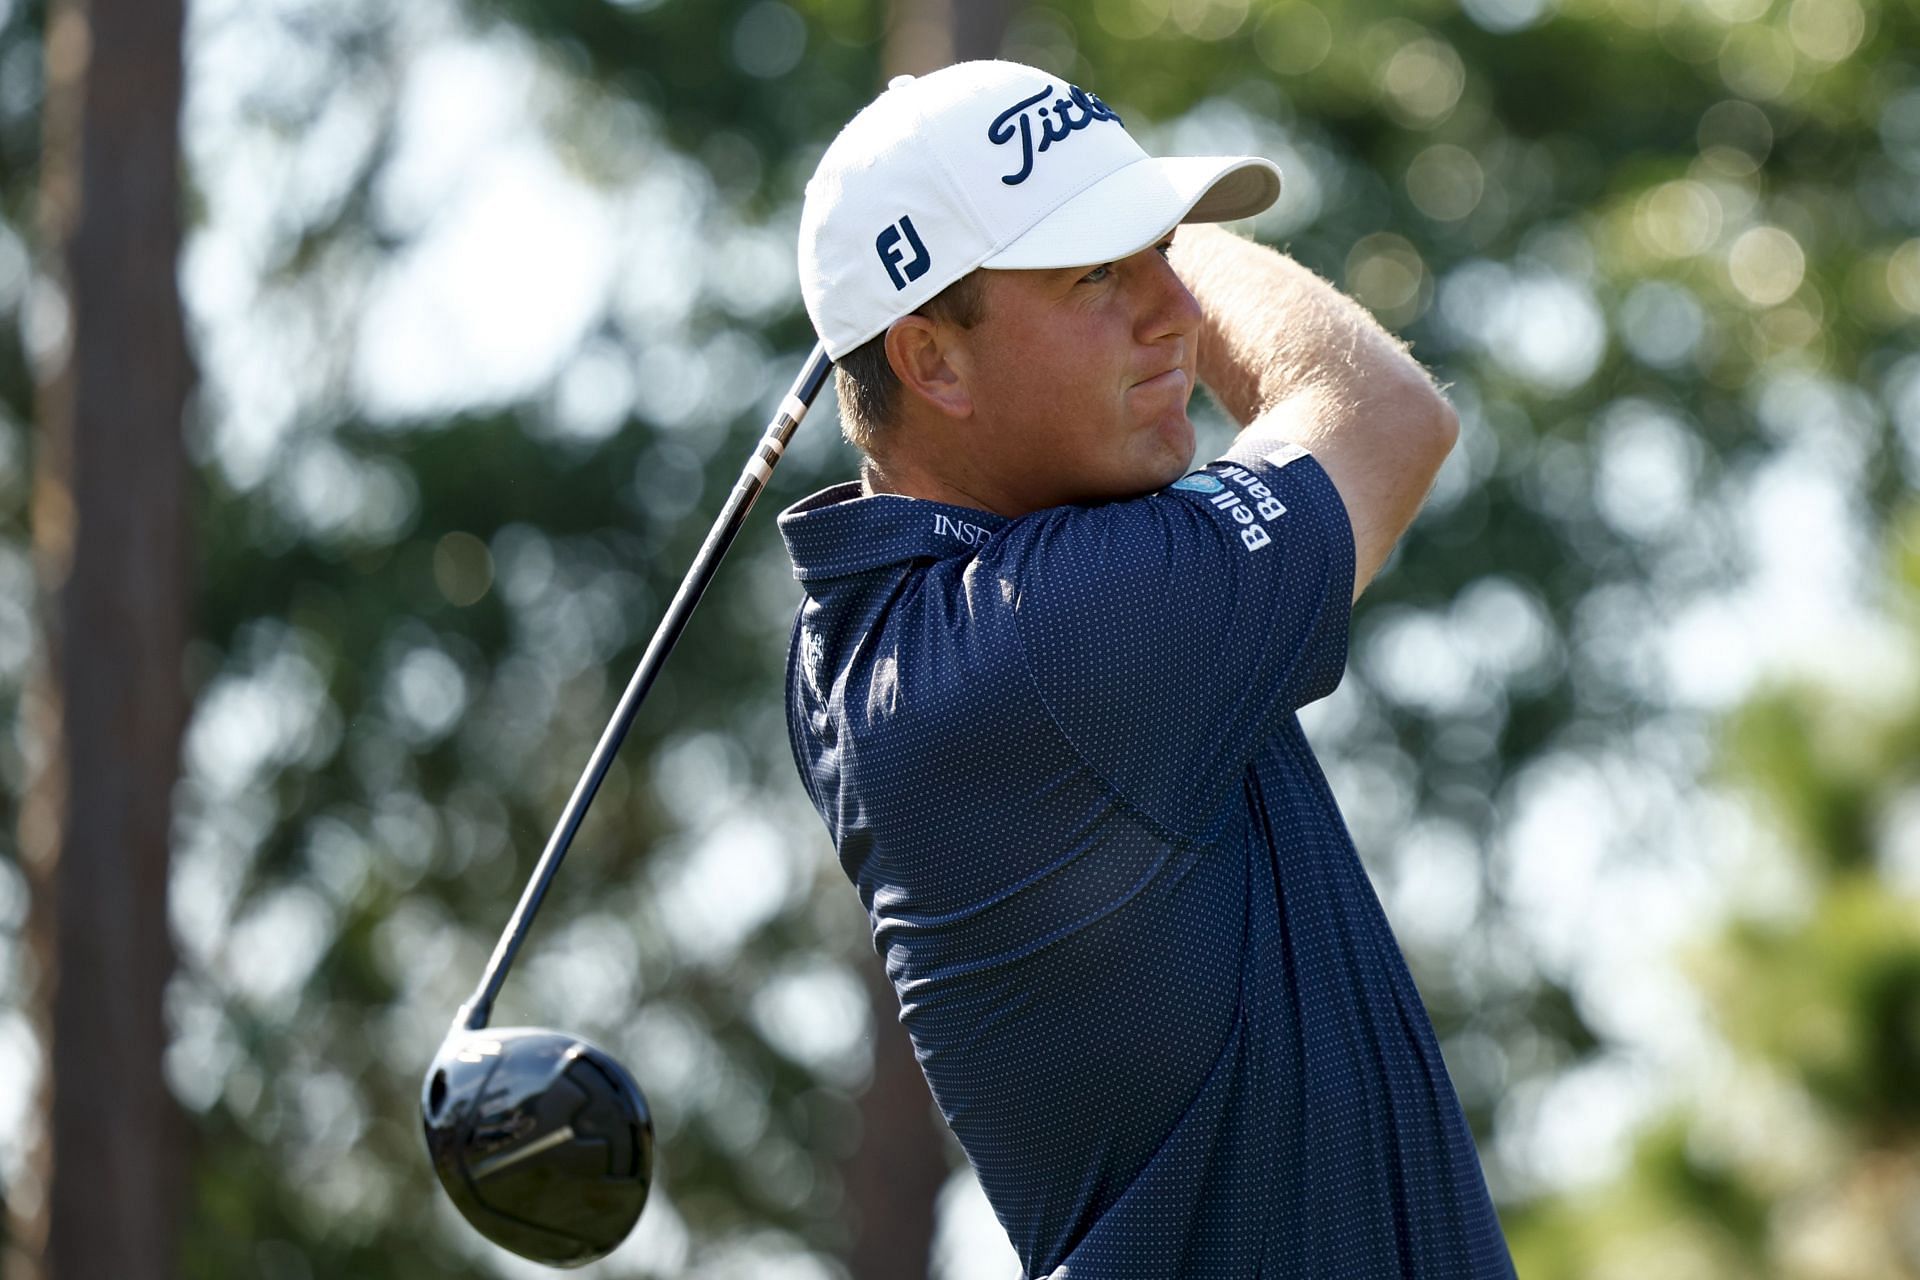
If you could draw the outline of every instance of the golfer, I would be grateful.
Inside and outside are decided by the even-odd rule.
[[[1423,1005],[1295,713],[1339,684],[1352,605],[1412,519],[1457,436],[1457,417],[1415,361],[1359,307],[1283,256],[1206,224],[1256,214],[1279,195],[1279,171],[1257,157],[1149,159],[1099,96],[1029,66],[978,61],[895,82],[830,145],[808,187],[798,247],[804,303],[836,367],[844,433],[863,452],[862,478],[807,498],[779,518],[804,598],[793,634],[787,707],[795,761],[863,903],[920,1065],[1030,1279],[1275,1280],[1285,1277],[1509,1277],[1513,1270],[1470,1135]],[[1197,381],[1244,427],[1225,456],[1195,471],[1188,405]]]

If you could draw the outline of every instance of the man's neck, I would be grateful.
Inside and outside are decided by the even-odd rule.
[[[999,510],[989,501],[968,491],[961,486],[896,465],[883,465],[871,458],[863,460],[860,479],[863,496],[890,494],[918,498],[1001,515],[1010,514]]]

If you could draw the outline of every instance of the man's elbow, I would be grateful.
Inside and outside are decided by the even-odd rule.
[[[1457,410],[1439,389],[1435,388],[1432,394],[1433,429],[1442,446],[1443,455],[1450,452],[1459,437],[1461,424]]]
[[[1433,411],[1435,419],[1434,429],[1443,446],[1443,455],[1450,452],[1460,436],[1461,424],[1459,414],[1451,402],[1436,385],[1432,392]]]
[[[1460,432],[1460,420],[1457,412],[1441,390],[1422,372],[1415,369],[1394,389],[1395,424],[1409,455],[1429,459],[1433,470],[1437,471],[1457,442]]]
[[[1428,433],[1433,451],[1433,471],[1437,473],[1458,442],[1461,429],[1459,415],[1450,402],[1436,390],[1434,397],[1434,407]]]

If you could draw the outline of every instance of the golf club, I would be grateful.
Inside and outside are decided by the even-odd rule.
[[[653,636],[532,874],[474,995],[461,1006],[425,1077],[422,1092],[423,1125],[430,1157],[445,1190],[466,1219],[488,1239],[528,1259],[557,1267],[577,1267],[607,1255],[627,1236],[643,1209],[651,1183],[653,1137],[649,1108],[634,1078],[606,1051],[580,1037],[541,1028],[487,1028],[495,999],[551,882],[642,701],[833,365],[818,343],[763,434]]]

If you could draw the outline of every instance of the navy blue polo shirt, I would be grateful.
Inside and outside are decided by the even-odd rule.
[[[1281,1277],[1510,1277],[1513,1271],[1473,1143],[1420,998],[1295,712],[1334,690],[1344,669],[1355,559],[1349,519],[1328,474],[1304,451],[1242,437],[1228,457],[1140,499],[1038,511],[1016,519],[842,484],[793,506],[778,521],[804,592],[788,660],[788,727],[799,772],[862,899],[923,1073],[1029,1276],[1062,1280],[1276,1280]]]

